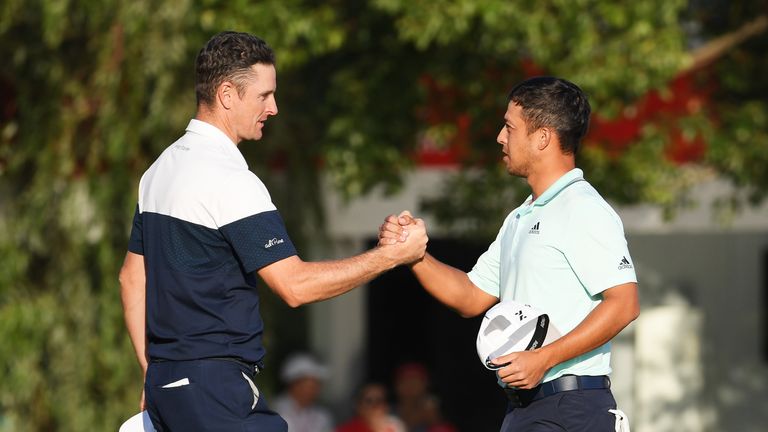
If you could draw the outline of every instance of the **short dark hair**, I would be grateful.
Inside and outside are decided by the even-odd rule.
[[[213,103],[217,87],[225,81],[231,81],[241,96],[249,79],[252,75],[252,65],[261,64],[275,65],[274,51],[262,39],[247,33],[228,31],[224,31],[213,36],[200,51],[196,58],[196,96],[198,105],[209,105]]]
[[[544,76],[527,79],[516,86],[510,91],[508,99],[521,107],[528,134],[542,127],[552,127],[558,135],[562,151],[566,154],[575,154],[578,150],[581,141],[588,129],[591,110],[587,96],[576,84],[560,78]]]

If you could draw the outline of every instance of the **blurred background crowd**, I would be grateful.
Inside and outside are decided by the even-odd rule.
[[[458,432],[457,427],[444,419],[439,397],[432,393],[428,369],[421,363],[411,362],[398,365],[390,382],[367,381],[362,383],[349,400],[337,406],[335,412],[320,400],[323,383],[329,378],[328,369],[313,356],[305,353],[295,353],[290,356],[282,367],[281,374],[284,389],[274,404],[274,408],[288,423],[291,432]]]

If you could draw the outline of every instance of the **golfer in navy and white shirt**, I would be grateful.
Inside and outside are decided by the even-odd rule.
[[[261,39],[245,33],[223,32],[213,37],[199,53],[196,62],[198,111],[181,138],[168,147],[142,176],[128,251],[119,277],[126,322],[139,362],[146,375],[141,408],[146,408],[156,431],[286,431],[286,422],[269,408],[258,390],[256,374],[263,366],[265,351],[262,341],[264,324],[260,312],[255,272],[291,307],[339,295],[400,264],[423,257],[427,240],[423,225],[412,230],[408,243],[379,247],[350,258],[324,262],[304,262],[298,257],[280,216],[261,180],[251,172],[237,146],[242,140],[260,140],[265,120],[277,114],[274,53]]]

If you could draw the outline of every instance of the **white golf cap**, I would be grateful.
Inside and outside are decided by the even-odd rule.
[[[299,353],[292,356],[286,361],[281,371],[281,377],[285,383],[289,383],[297,379],[307,377],[315,378],[321,380],[326,379],[328,374],[327,368],[320,363],[311,355],[303,353]]]
[[[147,411],[144,410],[130,418],[119,427],[119,432],[155,432],[155,430],[148,415]]]
[[[476,342],[478,355],[485,367],[491,370],[497,370],[504,366],[491,363],[497,357],[514,352],[536,349],[552,342],[561,336],[559,332],[550,322],[548,315],[543,313],[528,305],[513,301],[502,301],[487,311],[481,323]]]

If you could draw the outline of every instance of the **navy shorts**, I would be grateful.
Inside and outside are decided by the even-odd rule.
[[[501,432],[547,432],[552,431],[565,432],[614,432],[616,416],[608,411],[616,408],[616,403],[610,389],[594,389],[592,390],[577,390],[561,392],[535,401],[524,407],[509,407],[501,428]]]
[[[195,360],[191,361],[167,361],[150,363],[147,372],[145,386],[145,398],[147,411],[157,432],[235,431],[240,432],[256,431],[261,432],[287,432],[287,424],[279,415],[269,409],[255,384],[254,374],[246,365],[224,360]]]

